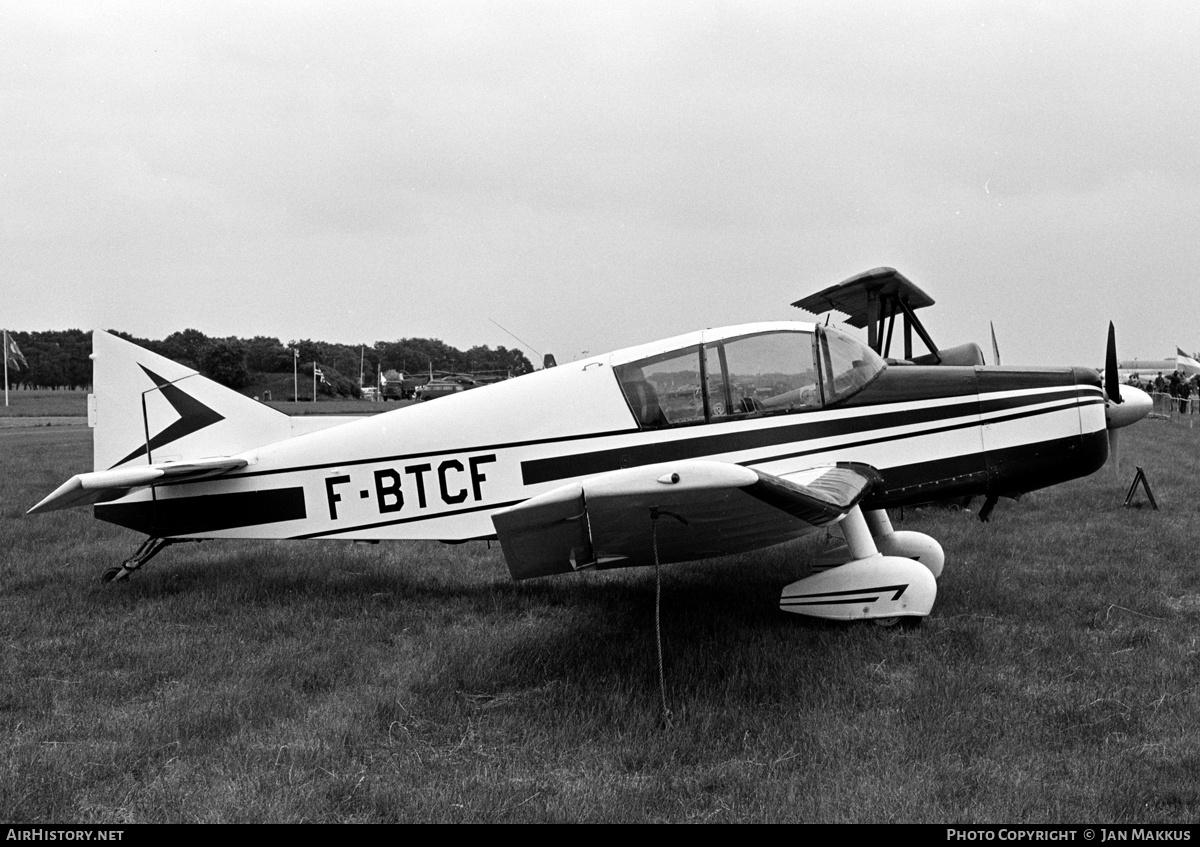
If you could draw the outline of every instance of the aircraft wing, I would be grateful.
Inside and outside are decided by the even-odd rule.
[[[613,567],[652,564],[657,560],[662,563],[679,562],[748,551],[780,543],[838,521],[864,497],[879,478],[875,470],[863,465],[813,468],[784,476],[721,461],[689,460],[617,470],[553,490],[493,515],[493,522],[513,577],[517,580],[567,572],[592,566]]]
[[[31,514],[105,502],[121,497],[132,490],[166,482],[176,482],[217,476],[248,465],[247,459],[232,457],[216,457],[197,460],[164,462],[132,467],[77,474],[62,484],[52,493],[28,510],[27,514]]]
[[[821,314],[828,311],[837,311],[847,315],[845,323],[858,328],[866,327],[870,318],[870,302],[888,296],[901,300],[913,311],[933,305],[936,301],[894,268],[882,267],[862,273],[794,302],[794,306],[815,314]]]

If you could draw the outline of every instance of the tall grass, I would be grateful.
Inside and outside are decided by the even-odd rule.
[[[1000,504],[987,525],[965,512],[907,509],[902,524],[942,539],[948,559],[933,614],[914,632],[808,621],[777,611],[780,587],[798,577],[819,539],[806,539],[753,555],[664,569],[662,621],[671,722],[660,719],[652,570],[598,573],[513,584],[495,545],[210,542],[171,547],[125,584],[101,585],[98,574],[133,551],[141,537],[74,511],[24,519],[23,511],[75,470],[91,467],[87,431],[33,429],[0,431],[0,636],[5,659],[0,665],[0,819],[11,821],[757,821],[1194,822],[1200,812],[1200,730],[1196,726],[1200,639],[1200,576],[1195,572],[1198,434],[1178,425],[1148,421],[1124,432],[1121,476],[1105,469],[1093,477]],[[1145,467],[1162,510],[1122,506],[1135,464]]]

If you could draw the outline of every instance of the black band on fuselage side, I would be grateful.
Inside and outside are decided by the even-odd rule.
[[[772,454],[755,460],[739,463],[748,467],[788,459],[817,454],[851,449],[920,437],[940,434],[957,430],[980,427],[980,422],[972,420],[944,426],[926,429],[916,433],[904,433],[892,435],[870,437],[840,443],[834,447],[811,448],[779,454]],[[1045,409],[1033,409],[990,419],[986,422],[992,424],[1008,422],[1040,415],[1046,413]],[[983,466],[983,453],[973,453],[953,458],[952,461]],[[1103,403],[1101,399],[1080,401],[1076,406],[1095,405]]]
[[[307,515],[303,487],[288,488],[118,503],[98,504],[94,506],[94,517],[157,537],[178,537],[201,533],[305,519]]]
[[[889,412],[884,422],[879,415],[813,420],[809,414],[799,413],[794,416],[807,419],[781,426],[746,429],[734,432],[723,431],[728,424],[722,423],[705,426],[701,435],[527,461],[522,463],[522,481],[526,486],[581,476],[589,476],[617,469],[745,451],[786,444],[800,443],[870,431],[885,427],[909,426],[977,413],[978,403],[973,399],[948,406]],[[977,419],[964,425],[978,426]]]
[[[740,463],[750,466],[812,454],[831,452],[980,426],[977,414],[981,405],[973,398],[965,402],[919,409],[893,410],[876,414],[827,420],[806,420],[783,426],[743,430],[736,432],[713,432],[710,425],[704,435],[531,460],[522,463],[522,481],[526,486],[668,461],[676,461],[777,446],[809,443],[822,439],[862,434],[866,437],[829,446],[807,447]],[[986,421],[993,424],[1043,414],[1046,410],[1040,407],[1048,403],[1072,401],[1078,406],[1103,403],[1099,395],[1092,397],[1072,386],[1055,392],[1007,398],[989,398],[983,405],[990,414],[1006,409],[1013,412]],[[971,419],[914,432],[874,435],[881,430],[921,425],[967,416]]]

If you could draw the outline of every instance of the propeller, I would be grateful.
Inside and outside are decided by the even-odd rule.
[[[1110,403],[1121,404],[1123,401],[1120,394],[1119,377],[1116,348],[1114,323],[1110,321],[1108,329],[1108,335],[1106,351],[1104,380],[1106,394]]]
[[[1119,429],[1134,423],[1147,415],[1152,410],[1152,401],[1148,394],[1136,387],[1120,384],[1116,348],[1114,324],[1110,322],[1105,360],[1104,379],[1104,387],[1106,398],[1106,424],[1108,435],[1110,456],[1113,458],[1114,472],[1119,473]]]

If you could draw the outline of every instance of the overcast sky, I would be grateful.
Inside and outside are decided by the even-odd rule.
[[[1200,349],[1200,51],[1200,2],[1115,2],[611,2],[65,2],[5,0],[0,10],[0,326],[21,330],[107,327],[157,339],[190,326],[212,335],[263,335],[356,343],[431,335],[456,345],[521,346],[495,324],[563,360],[703,327],[773,319],[812,319],[789,302],[869,268],[895,266],[938,301],[924,319],[941,346],[977,340],[992,360],[987,322],[994,322],[1005,364],[1100,364],[1109,319],[1116,320],[1121,358],[1155,358]]]

